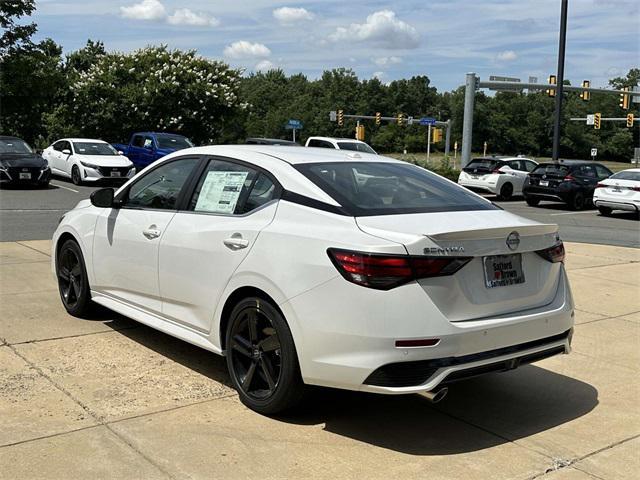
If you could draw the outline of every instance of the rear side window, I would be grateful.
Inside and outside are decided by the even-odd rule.
[[[491,203],[452,183],[424,169],[410,164],[396,163],[361,162],[342,162],[340,163],[320,163],[295,165],[297,169],[339,203],[350,215],[359,216],[436,212],[497,209]]]
[[[597,174],[598,178],[601,179],[605,179],[611,176],[612,172],[608,170],[608,169],[601,165],[596,164],[595,167]]]
[[[221,160],[211,160],[200,178],[189,205],[190,211],[231,215],[247,213],[260,207],[275,198],[276,187],[267,175],[244,165]]]

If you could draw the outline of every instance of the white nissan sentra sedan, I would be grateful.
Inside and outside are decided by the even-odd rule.
[[[64,176],[70,178],[74,184],[78,185],[89,182],[94,182],[104,179],[114,179],[119,180],[132,178],[136,171],[132,162],[106,142],[94,139],[69,138],[56,141],[42,152],[42,157],[48,161],[53,174]]]
[[[244,404],[261,413],[272,414],[290,407],[300,400],[307,384],[389,394],[418,393],[437,402],[445,393],[447,383],[488,372],[505,370],[570,350],[574,309],[563,261],[564,249],[555,225],[541,224],[504,211],[483,198],[422,168],[386,157],[355,152],[247,145],[189,148],[170,155],[144,169],[115,193],[112,189],[99,189],[63,217],[54,235],[52,262],[63,304],[70,314],[83,317],[94,302],[149,326],[226,357],[231,379]]]

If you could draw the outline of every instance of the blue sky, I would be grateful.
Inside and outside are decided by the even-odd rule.
[[[363,2],[339,0],[287,2],[224,0],[38,0],[35,19],[39,27],[38,37],[52,37],[68,52],[83,46],[88,38],[103,41],[108,50],[130,51],[147,45],[164,43],[174,48],[195,49],[203,56],[222,60],[250,71],[279,67],[289,74],[301,72],[312,78],[318,77],[325,68],[350,67],[362,78],[378,77],[384,81],[426,74],[439,90],[451,90],[464,83],[464,73],[475,70],[483,79],[492,74],[519,77],[526,81],[529,76],[537,76],[541,82],[556,70],[560,0],[397,0],[393,2],[376,0]],[[631,68],[640,66],[640,0],[569,0],[569,12],[565,76],[575,84],[589,78],[594,86],[604,86],[609,78],[625,74]]]

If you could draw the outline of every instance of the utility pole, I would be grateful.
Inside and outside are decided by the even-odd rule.
[[[431,124],[428,125],[427,136],[427,164],[429,164],[430,157],[430,153],[431,135]]]
[[[554,162],[558,162],[559,158],[560,136],[563,94],[564,72],[565,55],[566,33],[567,20],[568,0],[562,0],[559,43],[557,74],[557,83],[555,103],[554,129],[552,159]]]
[[[476,85],[476,73],[466,73],[465,96],[462,143],[461,158],[461,168],[464,168],[470,161],[471,157],[473,118],[473,114]]]

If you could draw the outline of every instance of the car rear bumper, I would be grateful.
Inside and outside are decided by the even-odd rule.
[[[438,385],[487,372],[510,369],[552,355],[569,352],[574,318],[573,303],[566,275],[562,268],[554,298],[549,304],[503,315],[466,321],[450,322],[443,318],[420,288],[423,302],[410,298],[412,293],[393,295],[381,302],[373,300],[380,292],[372,294],[372,305],[360,305],[358,292],[340,278],[292,299],[280,306],[290,322],[298,350],[303,381],[310,384],[387,394],[407,394],[434,390]],[[428,347],[396,348],[396,340],[417,338],[439,339],[436,345]],[[325,308],[317,308],[317,301],[324,302]],[[338,288],[344,291],[337,295]]]
[[[620,210],[636,212],[640,211],[639,206],[632,203],[622,202],[605,199],[594,198],[594,205],[597,207],[603,207],[610,208],[614,210]]]

